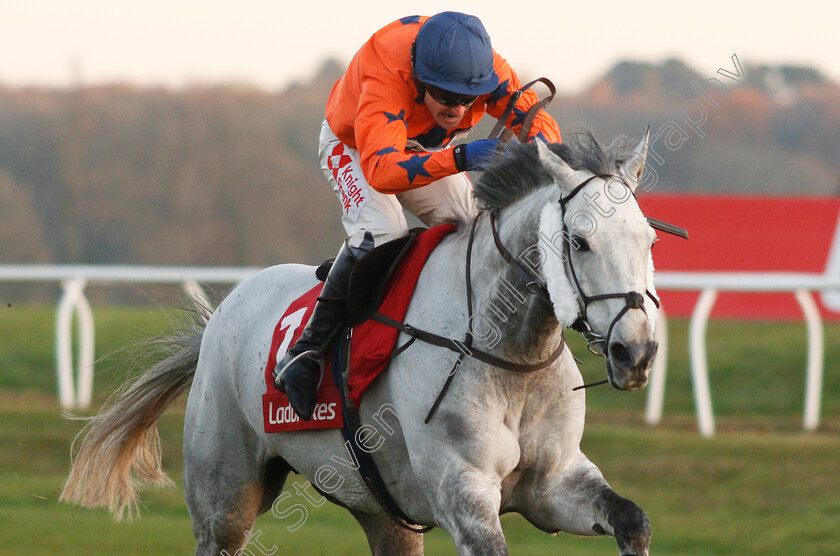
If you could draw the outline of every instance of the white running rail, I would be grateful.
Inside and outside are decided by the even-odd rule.
[[[819,427],[824,367],[824,333],[819,310],[811,291],[840,291],[840,277],[813,273],[693,272],[656,272],[656,290],[700,290],[701,294],[694,309],[689,326],[691,373],[699,430],[701,436],[710,437],[716,434],[709,383],[706,353],[706,330],[709,317],[719,291],[752,292],[789,292],[794,295],[804,314],[807,327],[807,339],[806,383],[803,418],[803,429],[813,431]],[[651,377],[648,395],[645,419],[648,424],[654,425],[659,423],[662,416],[666,378],[667,338],[664,311],[661,311],[657,333],[660,349]]]
[[[61,284],[63,291],[58,307],[56,319],[56,363],[59,400],[64,409],[85,409],[90,405],[92,396],[94,357],[94,331],[92,310],[84,292],[87,285],[92,284],[148,283],[180,285],[186,293],[199,301],[206,303],[206,296],[199,283],[237,283],[257,272],[259,268],[235,267],[182,267],[86,265],[0,265],[0,281],[25,282],[56,282]],[[75,374],[73,368],[72,330],[74,313],[77,317],[79,355]]]
[[[151,283],[179,284],[190,295],[202,301],[206,300],[200,283],[237,283],[261,270],[254,267],[178,267],[87,265],[0,265],[0,281],[35,282],[59,282],[63,290],[56,317],[56,356],[59,397],[62,407],[82,409],[90,405],[93,380],[94,339],[92,310],[84,292],[88,284]],[[811,432],[819,427],[824,365],[823,329],[819,311],[811,291],[840,292],[840,277],[809,273],[779,273],[665,272],[656,273],[657,290],[685,290],[702,292],[691,317],[689,332],[690,344],[691,374],[700,435],[712,437],[715,432],[706,354],[706,328],[718,291],[766,292],[790,292],[795,296],[805,315],[808,338],[803,428]],[[667,369],[667,319],[662,309],[656,331],[660,347],[649,385],[645,421],[652,425],[658,424],[662,417]],[[78,320],[78,341],[79,357],[77,371],[78,383],[74,385],[72,338],[72,322],[75,313]]]

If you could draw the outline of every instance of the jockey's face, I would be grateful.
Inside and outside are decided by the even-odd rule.
[[[446,105],[438,102],[427,90],[424,97],[424,102],[435,121],[439,126],[448,131],[456,129],[466,113],[471,106],[460,104],[453,106]]]

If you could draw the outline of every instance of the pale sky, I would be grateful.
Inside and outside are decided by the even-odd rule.
[[[480,16],[496,48],[523,78],[550,77],[563,92],[577,92],[623,57],[656,63],[673,56],[684,60],[703,76],[713,76],[719,67],[732,70],[731,56],[736,53],[743,64],[790,63],[812,65],[836,82],[840,82],[840,41],[836,27],[840,11],[840,2],[805,0],[783,4],[766,1],[709,0],[691,3],[674,0],[629,1],[509,0],[399,2],[376,0],[317,1],[255,0],[0,0],[0,85],[73,86],[118,82],[175,87],[236,82],[276,91],[293,80],[308,79],[320,63],[331,55],[346,63],[370,34],[390,21],[422,11],[424,16],[451,9]]]

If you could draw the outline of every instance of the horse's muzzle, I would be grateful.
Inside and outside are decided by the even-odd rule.
[[[651,340],[643,342],[628,344],[620,342],[614,342],[610,344],[607,354],[607,371],[609,380],[613,387],[622,390],[637,390],[647,385],[649,373],[658,350],[658,342]]]

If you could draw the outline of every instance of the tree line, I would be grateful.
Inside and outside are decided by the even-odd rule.
[[[343,66],[332,60],[325,62],[313,79],[272,93],[240,86],[175,90],[115,85],[71,89],[0,88],[0,263],[78,263],[268,265],[284,262],[316,263],[334,253],[343,237],[338,204],[320,171],[317,156],[317,139],[327,97]],[[809,67],[748,67],[748,88],[713,97],[718,107],[709,110],[699,132],[686,127],[687,137],[678,149],[658,148],[656,192],[836,195],[840,192],[840,157],[835,144],[840,132],[840,89]],[[549,109],[566,134],[583,127],[607,143],[617,135],[639,138],[649,124],[653,132],[688,110],[686,102],[700,98],[695,84],[706,79],[677,59],[658,64],[620,62],[582,93],[558,97]]]

